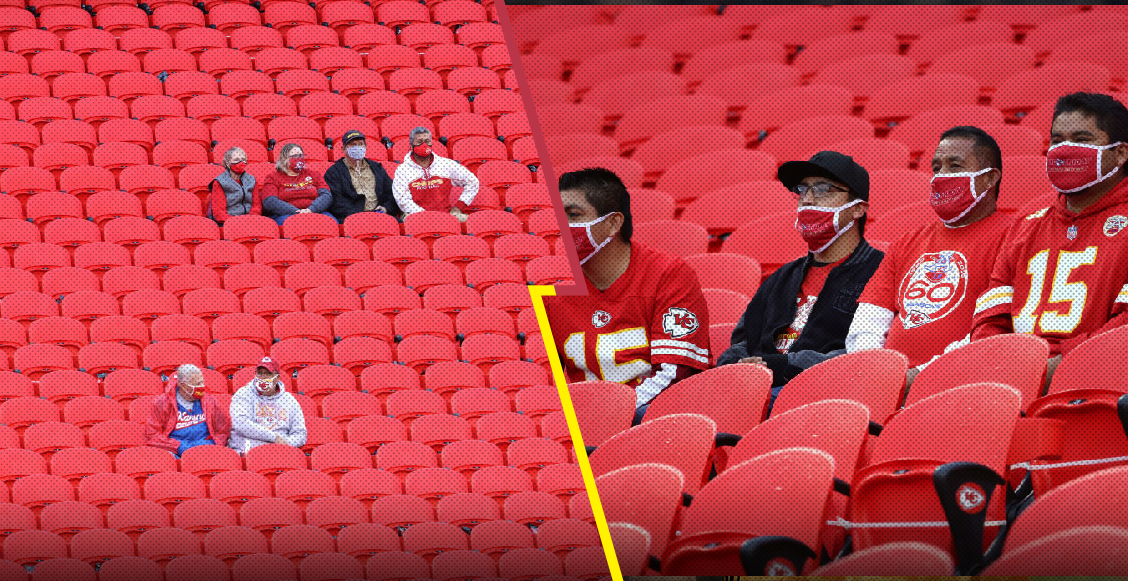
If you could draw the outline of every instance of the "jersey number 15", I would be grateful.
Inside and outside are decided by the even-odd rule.
[[[645,328],[629,328],[610,333],[596,335],[595,350],[596,360],[594,367],[587,362],[586,333],[582,332],[573,333],[565,341],[563,347],[566,356],[571,359],[576,367],[584,370],[586,381],[601,380],[621,383],[625,383],[648,372],[651,367],[649,363],[641,359],[634,359],[621,364],[616,364],[616,354],[621,351],[646,348],[648,344]],[[593,367],[598,373],[593,373]]]
[[[1079,324],[1085,309],[1088,288],[1084,282],[1068,282],[1073,270],[1084,265],[1094,265],[1097,251],[1097,246],[1091,246],[1081,251],[1062,251],[1058,253],[1055,271],[1050,287],[1050,294],[1046,304],[1046,308],[1055,303],[1069,303],[1068,311],[1063,314],[1061,309],[1043,311],[1040,316],[1036,314],[1043,301],[1042,296],[1044,290],[1049,263],[1050,251],[1044,250],[1034,255],[1028,262],[1027,274],[1031,276],[1030,290],[1026,303],[1012,322],[1016,333],[1033,333],[1036,325],[1044,333],[1071,333]]]

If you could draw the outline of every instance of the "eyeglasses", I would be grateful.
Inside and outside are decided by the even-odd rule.
[[[791,190],[796,200],[800,199],[809,192],[815,199],[824,199],[831,196],[832,193],[843,192],[849,191],[828,182],[823,182],[811,185],[801,184],[796,186]]]

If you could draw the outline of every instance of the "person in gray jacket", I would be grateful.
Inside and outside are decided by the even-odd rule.
[[[307,432],[303,411],[296,399],[287,391],[279,376],[280,368],[278,363],[268,356],[263,358],[256,370],[256,375],[249,383],[238,390],[232,398],[230,410],[232,425],[228,446],[244,454],[253,447],[272,443],[300,447],[306,444]]]
[[[251,214],[261,214],[261,201],[254,195],[255,179],[253,175],[246,171],[247,155],[242,148],[233,147],[225,152],[223,159],[224,171],[209,184],[209,191],[207,215],[221,225],[231,216]]]

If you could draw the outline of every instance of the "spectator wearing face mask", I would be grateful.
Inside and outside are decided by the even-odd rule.
[[[782,164],[777,171],[777,177],[797,203],[796,234],[804,239],[810,252],[780,267],[762,283],[732,333],[731,346],[719,357],[718,364],[744,363],[766,365],[773,373],[772,403],[783,386],[803,370],[846,351],[845,342],[860,294],[882,261],[883,253],[869,245],[864,238],[865,215],[869,197],[869,173],[849,156],[834,151],[821,151],[806,161],[792,161]]]
[[[242,148],[233,147],[225,152],[223,159],[224,171],[209,184],[208,217],[216,221],[221,225],[231,216],[262,213],[261,202],[254,194],[255,182],[254,176],[246,171],[247,155]]]
[[[177,369],[167,388],[166,393],[156,398],[146,423],[145,445],[169,450],[179,458],[187,448],[202,445],[226,445],[232,428],[232,422],[227,410],[219,404],[215,396],[206,391],[203,374],[197,366],[185,363]]]
[[[407,215],[426,210],[448,212],[465,222],[467,217],[464,211],[477,195],[480,183],[474,174],[455,160],[439,156],[431,150],[432,136],[427,128],[420,126],[410,132],[411,151],[407,153],[402,164],[397,167],[393,184],[394,197],[400,209]],[[464,188],[456,201],[452,199],[453,187]]]
[[[231,401],[231,415],[232,423],[230,447],[244,454],[253,447],[272,443],[300,447],[306,443],[307,431],[303,412],[298,402],[286,389],[279,376],[280,368],[278,363],[268,356],[262,359],[252,380],[236,392]]]
[[[300,145],[295,143],[289,143],[282,146],[275,164],[276,170],[265,177],[260,187],[261,204],[264,214],[272,218],[281,226],[289,216],[304,213],[319,213],[332,216],[328,211],[332,196],[321,175],[313,173],[307,168],[304,153]]]
[[[350,130],[345,133],[341,140],[345,156],[338,160],[325,172],[324,179],[332,195],[330,211],[341,223],[350,215],[364,211],[386,213],[396,217],[401,213],[392,192],[392,180],[381,164],[366,158],[366,138],[360,131]]]

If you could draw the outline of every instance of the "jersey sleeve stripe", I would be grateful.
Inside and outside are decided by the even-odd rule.
[[[702,363],[708,364],[710,361],[708,357],[704,357],[684,349],[651,349],[651,355],[665,355],[682,357]]]
[[[702,355],[707,356],[709,353],[708,349],[702,348],[692,343],[672,340],[655,340],[651,342],[653,347],[665,347],[678,348],[690,350]]]
[[[1014,288],[1009,286],[992,288],[983,293],[977,301],[976,305],[975,314],[977,315],[984,311],[997,306],[1011,303],[1013,299]]]

